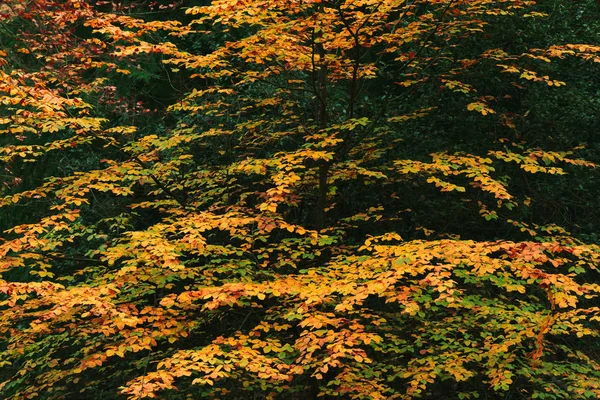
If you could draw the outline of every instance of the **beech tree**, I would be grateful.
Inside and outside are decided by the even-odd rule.
[[[600,374],[595,343],[599,334],[598,273],[600,247],[548,219],[535,220],[529,212],[538,201],[529,183],[541,176],[558,179],[571,172],[595,174],[595,163],[579,156],[586,144],[560,149],[529,142],[523,130],[530,112],[519,105],[520,94],[530,90],[562,91],[572,83],[552,75],[553,67],[571,59],[597,71],[600,45],[561,42],[542,48],[509,42],[503,49],[492,35],[507,26],[533,26],[549,16],[533,2],[477,0],[214,1],[207,5],[156,2],[150,5],[83,1],[9,0],[1,5],[0,118],[2,178],[0,260],[0,393],[6,399],[150,398],[346,398],[359,399],[492,397],[566,399],[600,397]]]

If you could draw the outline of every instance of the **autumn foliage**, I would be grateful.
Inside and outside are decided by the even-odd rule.
[[[545,45],[525,41],[554,11],[528,0],[302,0],[216,0],[208,3],[7,0],[0,4],[0,382],[1,399],[185,399],[340,398],[344,399],[485,398],[595,399],[600,397],[599,237],[580,223],[557,220],[541,187],[570,188],[556,198],[582,198],[593,191],[584,185],[597,179],[595,144],[576,137],[563,140],[527,102],[527,92],[553,98],[579,82],[576,74],[562,72],[570,66],[599,77],[600,45],[564,41]],[[593,205],[569,206],[583,213]]]

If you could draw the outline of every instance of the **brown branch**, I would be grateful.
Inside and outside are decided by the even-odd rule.
[[[62,261],[70,261],[82,263],[92,263],[105,266],[110,266],[106,262],[101,260],[84,257],[78,256],[73,257],[60,254],[54,254],[45,252],[28,250],[27,252],[32,254],[36,254],[50,259]]]
[[[446,7],[444,9],[438,21],[434,27],[426,37],[422,43],[421,47],[417,50],[412,58],[408,61],[399,69],[397,73],[399,74],[411,64],[413,59],[417,58],[424,49],[428,41],[436,34],[440,27],[450,7],[454,4],[456,0],[450,0]]]

